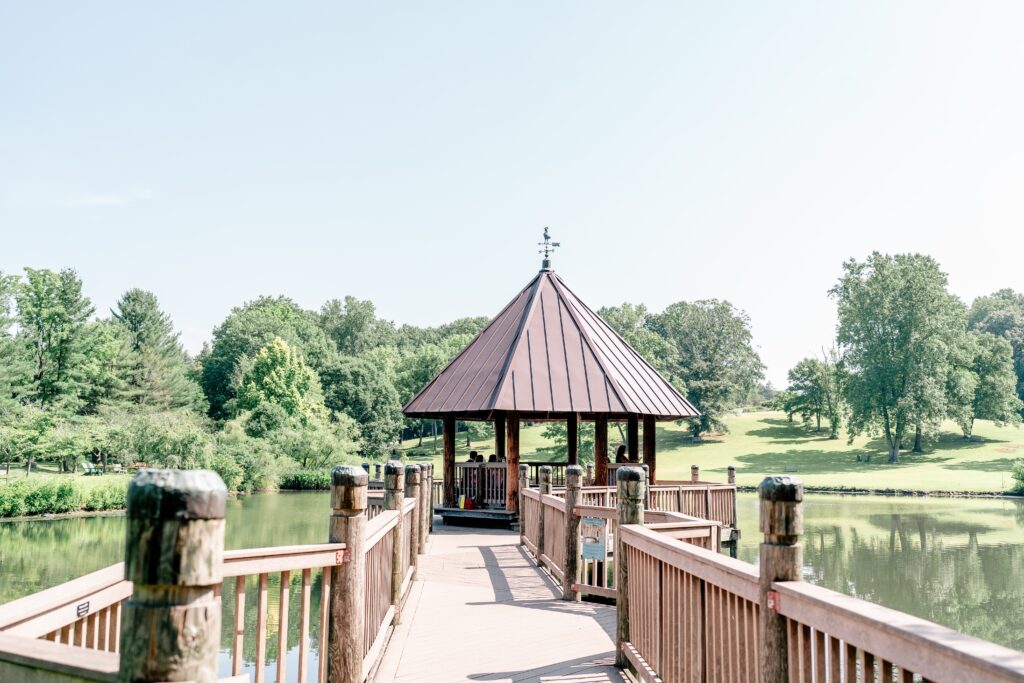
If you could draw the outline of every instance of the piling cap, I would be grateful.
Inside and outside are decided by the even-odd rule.
[[[539,467],[539,472],[541,473],[545,473],[549,474],[552,472],[552,468],[548,465],[543,465]]]
[[[803,483],[799,478],[786,475],[767,476],[759,485],[759,496],[761,500],[780,502],[803,502]]]
[[[405,466],[400,462],[395,460],[391,460],[384,465],[384,475],[393,475],[404,474]]]
[[[616,469],[616,482],[641,482],[645,480],[644,472],[642,468],[634,466],[625,466]]]
[[[421,470],[421,466],[416,464],[410,464],[405,466],[405,473],[407,481],[418,481],[420,477]]]
[[[335,486],[344,486],[349,487],[368,486],[369,480],[369,475],[363,468],[351,465],[337,465],[332,472],[332,484]]]
[[[566,474],[571,474],[582,475],[583,471],[582,467],[578,465],[568,465],[566,469]]]
[[[127,496],[127,517],[135,519],[188,520],[203,520],[224,519],[226,510],[227,489],[221,477],[211,470],[188,470],[148,469],[139,470],[129,485]]]
[[[519,472],[522,474],[528,473],[529,469],[529,465],[524,464],[520,464],[519,467]]]

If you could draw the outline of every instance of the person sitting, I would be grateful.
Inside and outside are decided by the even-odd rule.
[[[498,462],[498,460],[497,455],[492,453],[489,457],[488,460],[489,463],[494,463]]]
[[[615,463],[618,464],[624,464],[629,462],[626,452],[627,448],[625,444],[620,444],[616,450]]]
[[[469,456],[469,458],[467,462],[477,462],[477,458],[478,454],[475,450],[474,451],[470,451]]]

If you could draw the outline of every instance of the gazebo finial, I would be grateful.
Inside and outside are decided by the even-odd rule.
[[[549,231],[549,227],[545,226],[543,236],[544,234],[544,241],[537,244],[543,248],[537,252],[544,256],[542,263],[542,270],[547,271],[551,270],[551,259],[550,257],[554,250],[556,248],[561,246],[559,242],[551,242]]]

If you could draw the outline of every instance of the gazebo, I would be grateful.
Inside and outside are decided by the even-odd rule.
[[[578,464],[577,424],[579,420],[595,422],[595,484],[608,484],[608,421],[625,421],[629,460],[640,460],[639,425],[643,424],[643,461],[648,466],[652,484],[656,479],[655,422],[697,417],[699,412],[603,319],[587,306],[551,268],[550,251],[553,246],[545,229],[543,268],[512,300],[403,410],[405,416],[443,420],[444,439],[443,496],[442,511],[459,509],[460,486],[455,459],[456,421],[493,421],[498,462],[481,469],[486,483],[473,474],[475,488],[488,491],[472,503],[478,509],[511,517],[517,512],[520,426],[523,421],[565,421],[567,425],[567,464]]]

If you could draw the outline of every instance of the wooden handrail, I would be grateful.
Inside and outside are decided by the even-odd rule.
[[[908,669],[928,680],[939,681],[1002,681],[1019,683],[1024,677],[1024,654],[1007,648],[960,633],[926,620],[818,586],[801,582],[776,582],[772,585],[778,593],[777,610],[779,614],[869,653],[875,657]]]

